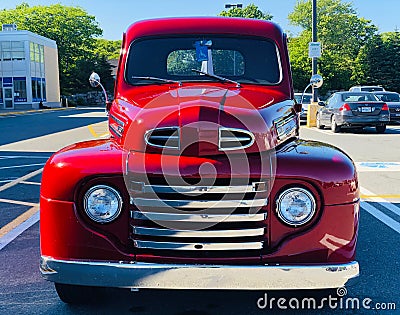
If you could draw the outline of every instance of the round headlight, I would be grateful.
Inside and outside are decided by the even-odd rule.
[[[101,223],[105,223],[110,222],[117,218],[121,211],[122,207],[122,199],[118,191],[111,187],[106,185],[96,185],[91,188],[85,193],[84,198],[84,209],[86,213],[93,221]]]
[[[315,212],[316,208],[316,203],[312,193],[305,189],[301,188],[289,188],[280,194],[277,200],[277,213],[280,219],[284,222],[290,225],[295,226],[303,225],[311,220]]]

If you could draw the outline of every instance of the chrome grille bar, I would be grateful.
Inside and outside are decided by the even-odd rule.
[[[132,181],[131,184],[131,190],[142,193],[176,193],[191,194],[214,193],[226,194],[229,193],[235,193],[242,194],[256,192],[267,192],[267,182],[254,182],[250,185],[226,186],[177,186],[155,185],[146,185],[145,183]]]
[[[134,244],[136,248],[143,249],[148,249],[171,250],[185,250],[198,251],[202,250],[207,251],[218,250],[253,250],[262,249],[263,245],[263,241],[257,242],[228,243],[206,243],[202,242],[196,243],[189,243],[167,242],[158,242],[150,241],[134,240]]]
[[[153,236],[168,237],[193,237],[197,238],[212,237],[217,237],[215,238],[224,237],[245,237],[260,236],[264,235],[264,228],[245,229],[235,230],[183,230],[161,229],[157,228],[137,227],[133,227],[134,234],[139,235]]]
[[[137,211],[132,211],[131,215],[133,219],[141,220],[164,221],[174,221],[192,223],[211,223],[228,222],[226,223],[235,222],[258,222],[266,220],[267,216],[267,213],[245,214],[199,214],[169,213],[149,212]]]
[[[131,204],[133,204],[139,208],[168,208],[172,207],[178,209],[190,209],[221,208],[225,209],[230,208],[260,208],[268,204],[266,198],[259,199],[243,200],[170,200],[152,199],[138,198],[134,197],[136,198],[131,198]]]

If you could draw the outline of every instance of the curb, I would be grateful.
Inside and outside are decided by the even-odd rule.
[[[35,109],[23,111],[21,111],[2,113],[0,111],[0,116],[6,116],[17,115],[21,115],[31,113],[40,113],[44,112],[62,110],[71,109],[75,109],[75,107],[63,107],[59,108],[41,109]]]

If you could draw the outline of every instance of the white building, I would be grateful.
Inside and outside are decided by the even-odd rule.
[[[60,107],[60,92],[57,43],[54,41],[29,31],[19,31],[14,24],[5,24],[0,32],[0,109],[20,109],[39,108],[40,100],[45,106],[52,107]]]

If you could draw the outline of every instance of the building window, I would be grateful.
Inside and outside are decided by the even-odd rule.
[[[2,53],[2,59],[5,61],[11,61],[12,57],[11,50],[11,42],[7,41],[5,41],[1,43]]]
[[[40,60],[40,51],[39,44],[34,43],[36,44],[34,45],[35,57],[35,62],[38,62],[39,64]]]
[[[3,91],[2,82],[2,78],[0,78],[0,103],[3,103]]]
[[[20,41],[13,41],[11,43],[12,59],[15,60],[25,60],[24,42]]]
[[[30,42],[30,59],[31,61],[35,61],[35,56],[34,47],[34,43],[32,42]]]
[[[25,60],[24,42],[20,41],[5,41],[1,43],[1,59],[5,61],[18,60]]]
[[[14,101],[17,102],[27,102],[27,93],[26,82],[26,78],[23,77],[23,78],[18,77],[13,79],[14,93]]]
[[[47,101],[46,92],[46,83],[45,79],[42,79],[41,82],[42,93],[42,97],[44,101]]]
[[[37,102],[46,100],[46,94],[45,79],[38,78],[36,77],[32,77],[31,84],[32,82],[32,101]]]
[[[34,101],[38,101],[38,87],[37,80],[36,78],[32,78],[31,82],[32,86],[32,100]]]
[[[44,46],[42,45],[39,46],[40,58],[40,63],[44,64]]]

